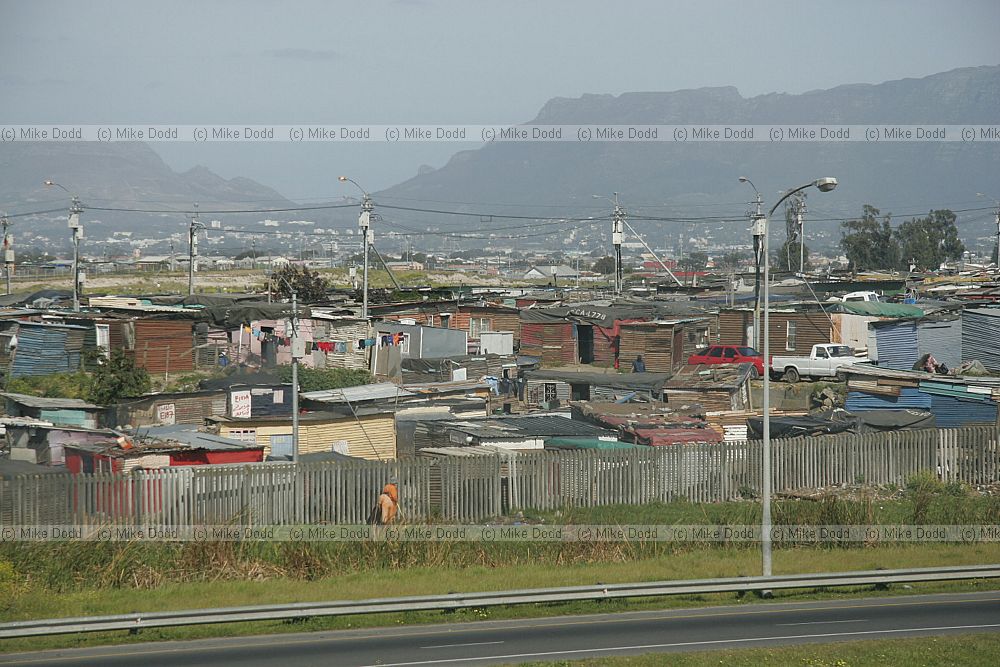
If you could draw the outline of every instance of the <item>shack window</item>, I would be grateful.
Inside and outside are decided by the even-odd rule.
[[[481,332],[486,332],[491,331],[490,319],[486,318],[470,317],[470,338],[476,339],[480,337]]]
[[[292,456],[293,452],[293,435],[271,435],[269,443],[270,445],[270,456],[276,457],[281,456]]]
[[[256,429],[229,429],[227,437],[256,445]]]
[[[789,320],[786,324],[786,345],[785,347],[786,351],[794,351],[796,348],[796,323]]]

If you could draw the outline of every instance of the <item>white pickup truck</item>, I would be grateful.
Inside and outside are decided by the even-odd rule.
[[[809,357],[793,356],[771,356],[770,369],[773,377],[782,377],[789,382],[796,382],[803,377],[831,377],[836,375],[839,368],[843,366],[868,361],[867,358],[855,357],[852,347],[836,344],[817,344],[812,347]]]

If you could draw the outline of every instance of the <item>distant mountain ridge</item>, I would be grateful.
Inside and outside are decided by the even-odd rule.
[[[201,207],[223,205],[245,208],[294,206],[291,202],[274,190],[247,178],[224,179],[202,165],[181,173],[174,172],[148,144],[142,142],[98,143],[90,142],[14,143],[4,144],[0,154],[0,200],[7,208],[61,199],[60,195],[42,185],[46,179],[61,183],[90,205],[113,208],[176,208],[189,211],[196,201]]]
[[[833,175],[842,182],[835,194],[815,198],[824,209],[844,215],[858,214],[864,202],[898,212],[909,212],[974,200],[976,191],[1000,195],[1000,144],[948,142],[902,143],[756,143],[495,143],[456,154],[443,168],[425,172],[375,195],[376,202],[396,199],[480,202],[574,202],[593,208],[592,194],[622,193],[626,202],[674,202],[677,206],[749,200],[748,187],[737,182],[739,175],[750,176],[768,203],[779,191],[815,177]],[[663,92],[637,92],[618,95],[589,94],[576,98],[554,98],[545,104],[530,124],[723,124],[768,125],[783,124],[1000,125],[1000,66],[983,66],[876,84],[852,84],[798,94],[771,93],[744,99],[733,86]],[[554,216],[551,208],[537,210],[538,215]],[[731,206],[735,218],[745,210]],[[573,214],[571,205],[562,215]]]

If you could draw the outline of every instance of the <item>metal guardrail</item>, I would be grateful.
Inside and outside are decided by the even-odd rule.
[[[991,578],[1000,578],[1000,564],[992,565],[845,572],[839,573],[649,582],[503,591],[322,602],[126,614],[109,616],[32,620],[0,624],[0,638],[11,638],[74,633],[139,629],[191,625],[239,622],[284,620],[301,618],[426,610],[446,610],[475,607],[620,598],[822,587],[846,586]]]

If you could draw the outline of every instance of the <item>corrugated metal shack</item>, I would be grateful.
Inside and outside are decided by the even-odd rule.
[[[749,380],[753,371],[753,364],[741,364],[737,366],[715,365],[706,365],[684,366],[664,384],[663,393],[665,401],[670,405],[700,404],[707,411],[742,411],[750,408],[750,391]]]
[[[13,417],[27,417],[52,423],[58,425],[94,428],[102,425],[105,408],[79,399],[51,398],[33,396],[6,392],[0,394],[5,400],[5,415]]]
[[[82,368],[82,355],[87,328],[82,326],[21,321],[8,331],[12,336],[6,340],[9,350],[9,377],[13,378],[75,372]]]
[[[219,390],[174,393],[152,394],[132,399],[125,399],[119,403],[108,408],[109,422],[114,428],[178,424],[202,424],[207,417],[226,415],[227,408],[227,391]]]
[[[795,353],[804,355],[809,354],[813,345],[832,342],[832,327],[830,316],[819,310],[803,310],[802,307],[784,306],[780,308],[771,307],[769,317],[769,344],[771,354]],[[719,343],[726,345],[753,345],[753,308],[723,308],[719,314]]]
[[[997,423],[997,404],[1000,400],[1000,378],[942,375],[918,371],[887,369],[865,365],[856,365],[847,368],[848,394],[845,408],[851,412],[878,409],[913,409],[930,411],[934,416],[937,426],[943,428],[979,423]]]
[[[299,419],[299,453],[335,452],[369,460],[391,460],[396,458],[396,442],[395,419],[392,411],[378,406],[355,406],[348,408],[303,414]],[[222,417],[210,420],[219,425],[219,434],[224,437],[253,442],[263,447],[265,457],[292,455],[292,422],[290,416],[238,419]]]
[[[919,359],[918,346],[917,326],[915,320],[896,320],[869,322],[869,336],[868,353],[870,361],[880,367],[898,370],[910,370]]]
[[[970,308],[963,311],[961,317],[961,341],[963,361],[979,360],[990,371],[1000,371],[1000,308]]]
[[[654,372],[672,373],[685,364],[688,357],[708,345],[710,337],[710,324],[708,319],[701,318],[661,321],[621,324],[621,335],[620,356],[623,363],[631,363],[639,354],[643,357],[647,371]]]
[[[615,373],[581,372],[551,370],[525,371],[527,386],[524,402],[530,405],[542,405],[547,404],[551,407],[565,400],[587,401],[594,400],[614,401],[633,394],[652,400],[662,400],[663,388],[670,376],[666,373]]]
[[[469,351],[473,353],[478,352],[479,332],[484,331],[509,331],[513,333],[515,346],[520,339],[520,324],[519,311],[514,308],[482,300],[462,303],[455,300],[441,300],[411,303],[381,304],[370,307],[372,315],[388,321],[408,320],[420,325],[461,330],[467,332],[469,337]]]

